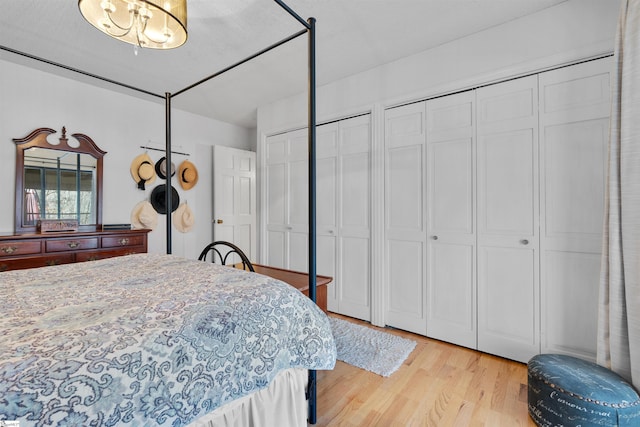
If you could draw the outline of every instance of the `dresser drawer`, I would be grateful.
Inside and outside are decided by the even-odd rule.
[[[143,247],[128,247],[128,248],[94,251],[80,252],[76,254],[76,261],[78,262],[93,261],[107,258],[123,256],[138,253],[143,253],[145,252]]]
[[[41,252],[41,245],[40,241],[10,241],[0,243],[0,258],[21,255],[36,254]]]
[[[46,252],[74,251],[88,249],[94,249],[98,248],[98,237],[94,238],[81,238],[73,239],[47,240],[46,243]]]
[[[63,264],[72,263],[74,262],[74,255],[71,253],[67,254],[61,254],[57,255],[25,257],[14,259],[0,259],[0,272],[5,271],[23,269],[41,267]]]
[[[102,237],[102,247],[105,248],[117,247],[136,246],[141,246],[145,244],[146,235],[121,235],[117,236]]]

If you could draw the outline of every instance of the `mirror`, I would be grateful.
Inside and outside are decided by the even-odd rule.
[[[102,159],[105,153],[88,136],[81,134],[72,134],[73,140],[67,139],[64,126],[58,144],[50,143],[46,138],[57,131],[47,128],[39,128],[24,138],[12,139],[16,144],[16,195],[15,204],[16,208],[15,225],[16,232],[35,232],[40,219],[78,220],[78,231],[93,231],[100,228],[102,221]]]

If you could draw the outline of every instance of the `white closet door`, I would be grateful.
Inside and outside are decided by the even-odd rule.
[[[308,148],[308,134],[307,129],[289,133],[289,142],[288,163],[289,167],[288,182],[288,247],[289,258],[287,268],[292,270],[304,272],[308,271]]]
[[[371,317],[371,173],[371,133],[370,114],[339,121],[339,159],[338,163],[339,173],[339,187],[338,191],[339,203],[338,216],[339,226],[339,242],[338,273],[335,285],[339,296],[339,313],[369,321]]]
[[[597,309],[604,200],[610,101],[609,76],[612,60],[606,59],[581,64],[540,74],[539,80],[540,104],[541,201],[541,329],[542,352],[563,353],[594,360],[596,355]]]
[[[532,76],[477,89],[478,188],[478,350],[525,362],[540,351],[539,332],[539,275],[538,130],[538,115],[537,76]]]
[[[337,217],[338,195],[338,123],[332,123],[317,127],[316,133],[317,137],[316,163],[317,167],[317,225],[316,229],[317,241],[317,268],[318,274],[333,277],[333,282],[327,287],[327,307],[329,311],[339,312],[339,300],[337,270],[338,246],[338,221]]]
[[[285,268],[301,271],[307,271],[308,254],[308,200],[307,135],[306,130],[301,130],[268,137],[266,142],[267,192],[267,246],[268,250],[267,261],[270,266]]]
[[[477,347],[476,324],[476,253],[475,212],[475,91],[461,93],[427,101],[428,187],[428,230],[427,251],[428,255],[427,336],[472,348]]]
[[[266,160],[266,200],[267,228],[266,232],[267,248],[267,265],[284,268],[287,262],[287,234],[286,230],[287,224],[287,183],[288,167],[286,159],[286,154],[288,150],[288,137],[283,134],[268,137],[265,144]]]
[[[427,331],[426,318],[427,314],[426,305],[426,177],[425,117],[426,113],[425,102],[385,110],[385,230],[386,288],[388,296],[386,303],[386,323],[391,326],[425,335]]]

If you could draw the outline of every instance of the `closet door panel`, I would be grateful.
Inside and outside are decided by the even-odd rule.
[[[285,232],[280,231],[267,230],[267,246],[268,250],[267,257],[267,265],[280,268],[286,268],[287,264],[285,250],[285,238],[286,240]]]
[[[427,203],[428,213],[427,252],[428,256],[427,303],[427,336],[473,348],[477,347],[476,328],[475,175],[475,93],[471,91],[427,101],[427,134],[428,182]]]
[[[423,232],[424,210],[424,202],[423,197],[425,193],[422,184],[424,179],[422,162],[424,146],[413,146],[391,149],[387,151],[387,198],[388,224],[392,232],[407,232],[412,233],[416,231]]]
[[[289,215],[288,222],[286,229],[288,233],[288,268],[296,271],[300,271],[304,272],[308,271],[308,162],[305,160],[294,160],[289,163],[289,169],[288,198],[289,202],[288,211]]]
[[[288,266],[287,268],[295,271],[306,272],[308,271],[308,236],[307,232],[298,232],[290,231],[288,234],[289,237],[288,244],[289,251],[288,252],[289,257],[288,262]]]
[[[430,142],[430,171],[429,228],[441,232],[450,232],[470,235],[474,234],[474,175],[474,154],[473,139],[469,137],[464,139],[439,141]]]
[[[597,310],[605,185],[610,105],[609,84],[612,59],[606,58],[543,73],[539,76],[540,98],[541,211],[541,313],[541,340],[543,352],[567,354],[594,361],[596,357]]]
[[[540,351],[539,330],[539,205],[537,76],[532,76],[477,89],[478,116],[477,120],[478,160],[478,350],[525,362]]]
[[[332,277],[335,281],[327,288],[327,306],[330,311],[338,310],[337,280],[336,274],[337,250],[337,205],[336,194],[338,170],[337,165],[337,159],[334,153],[333,157],[317,158],[317,270],[319,274]]]
[[[370,308],[371,304],[370,299],[371,292],[370,287],[370,272],[371,268],[370,263],[369,238],[342,237],[341,241],[342,261],[342,270],[340,276],[342,285],[341,292],[340,309],[342,313],[348,313],[349,316],[361,319],[367,320],[371,318]]]
[[[492,239],[506,235],[526,237],[532,237],[538,224],[534,217],[538,213],[534,211],[537,174],[533,160],[536,155],[537,146],[532,129],[510,132],[479,136],[482,170],[479,179],[481,188],[487,191],[482,191],[480,201],[481,221],[479,225],[482,239]]]
[[[338,214],[340,263],[338,267],[338,289],[340,293],[339,313],[365,320],[371,320],[371,172],[371,123],[370,114],[340,121],[338,125],[339,132],[338,145],[338,163],[340,180],[338,185],[339,203]]]
[[[426,263],[426,134],[425,126],[426,114],[425,102],[385,110],[385,256],[386,260],[385,283],[387,295],[386,320],[388,325],[426,335]]]
[[[480,314],[479,319],[479,346],[480,350],[525,362],[539,352],[539,331],[536,321],[538,317],[536,311],[538,307],[533,302],[538,300],[536,282],[537,276],[534,250],[528,250],[486,246],[479,246],[479,282],[484,285],[479,291]]]
[[[308,165],[307,161],[301,160],[289,162],[289,176],[288,189],[289,203],[288,210],[289,214],[288,223],[297,229],[308,229]]]
[[[267,182],[266,191],[267,221],[266,246],[268,252],[266,256],[268,265],[306,271],[308,250],[307,243],[308,216],[307,155],[306,129],[268,137],[266,141],[266,178]]]
[[[284,226],[286,222],[286,209],[287,197],[286,174],[286,165],[283,163],[278,163],[276,164],[271,164],[267,166],[267,189],[269,196],[269,205],[267,206],[268,224]]]
[[[477,348],[476,331],[475,252],[475,244],[454,244],[442,242],[431,245],[429,250],[428,309],[427,336],[471,348]]]
[[[316,131],[317,143],[317,163],[316,179],[317,199],[317,270],[318,274],[329,276],[333,278],[333,282],[327,287],[327,306],[329,311],[338,311],[339,303],[337,270],[338,256],[337,223],[338,211],[338,193],[337,189],[339,177],[338,162],[338,123],[332,123],[317,127]]]
[[[288,149],[288,140],[285,134],[268,137],[265,144],[266,158],[266,211],[267,217],[266,244],[268,249],[267,260],[269,265],[283,268],[287,266],[287,238],[286,234],[287,220],[287,206],[288,202],[287,175],[288,171],[286,162]]]
[[[342,156],[342,173],[341,216],[342,226],[345,232],[355,232],[359,231],[368,234],[370,226],[370,181],[369,177],[370,165],[370,154],[368,152]]]
[[[596,119],[546,127],[544,134],[545,216],[545,239],[556,248],[563,247],[567,250],[587,250],[600,253],[602,241],[603,207],[606,167],[605,163],[609,123],[608,119]]]
[[[389,239],[387,243],[388,276],[389,296],[387,303],[387,324],[400,329],[412,331],[426,336],[426,318],[425,305],[426,293],[425,284],[426,280],[424,244],[420,242],[413,242],[405,240],[397,240]]]
[[[336,191],[338,171],[337,168],[337,160],[334,156],[330,158],[318,158],[316,162],[317,166],[316,174],[317,176],[316,186],[317,208],[317,223],[318,231],[325,233],[332,229],[335,233],[335,229],[337,222],[337,208]]]
[[[542,279],[545,291],[542,303],[542,316],[545,329],[543,344],[543,352],[563,353],[594,360],[596,347],[597,316],[598,310],[598,285],[594,286],[594,278],[598,278],[600,273],[600,254],[569,251],[556,251],[546,250],[542,262],[544,266],[544,275]]]

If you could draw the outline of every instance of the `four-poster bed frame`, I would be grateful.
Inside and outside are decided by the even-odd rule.
[[[308,257],[309,297],[315,304],[316,300],[316,278],[317,274],[316,263],[316,77],[315,18],[311,17],[306,21],[281,0],[272,0],[302,25],[304,29],[261,50],[205,78],[174,93],[165,92],[164,96],[111,79],[9,48],[1,45],[0,49],[77,73],[165,100],[165,136],[166,140],[165,155],[167,164],[171,164],[172,147],[171,138],[171,99],[199,85],[225,73],[304,34],[308,34],[308,183],[308,200],[309,228]],[[317,418],[316,395],[316,370],[310,370],[307,391],[307,397],[309,404],[308,422],[315,425]],[[172,215],[166,215],[166,254],[172,254]],[[167,213],[172,202],[171,191],[167,191],[166,196]],[[167,174],[166,183],[169,189],[171,176]]]

